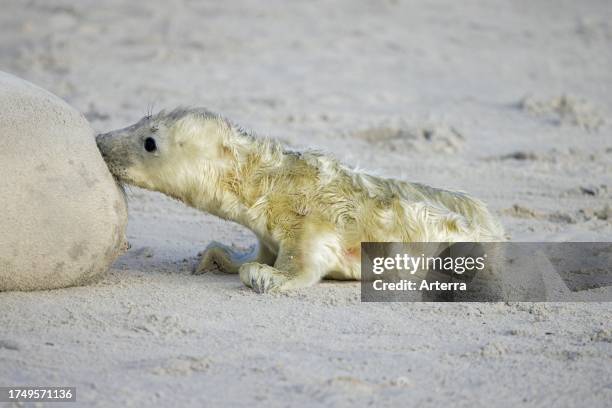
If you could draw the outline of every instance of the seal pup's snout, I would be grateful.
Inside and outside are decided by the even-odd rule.
[[[112,133],[106,133],[102,134],[98,134],[95,138],[98,149],[112,174],[116,177],[118,176],[117,167],[115,161],[112,144],[113,140]]]
[[[112,145],[111,147],[112,141],[112,133],[104,133],[102,134],[98,134],[95,138],[98,149],[105,160],[108,160],[111,155]]]
[[[110,171],[117,180],[125,181],[138,153],[135,148],[131,135],[122,130],[118,131],[113,131],[96,135],[95,139],[97,147]]]
[[[106,156],[104,146],[104,139],[107,134],[99,134],[97,135],[96,135],[95,139],[98,149],[102,155],[103,156],[105,157]]]

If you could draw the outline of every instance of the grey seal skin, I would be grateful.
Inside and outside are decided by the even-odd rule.
[[[0,72],[0,188],[0,291],[19,290],[44,290],[85,284],[101,277],[125,248],[125,231],[127,223],[127,210],[124,198],[96,147],[93,130],[83,115],[56,96],[20,78]]]

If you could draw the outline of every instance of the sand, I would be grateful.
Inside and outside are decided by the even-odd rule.
[[[492,1],[361,1],[307,2],[291,5],[274,0],[264,6],[251,2],[151,1],[139,4],[117,1],[8,1],[0,15],[0,69],[20,76],[52,91],[85,113],[97,132],[135,123],[153,104],[154,110],[179,105],[201,105],[220,112],[247,127],[296,147],[314,147],[331,153],[349,164],[380,174],[471,192],[488,203],[514,241],[612,241],[612,51],[612,6],[606,1],[512,2]],[[236,276],[218,274],[190,275],[198,254],[212,240],[246,247],[254,242],[251,233],[154,193],[130,190],[128,238],[132,247],[97,285],[44,292],[0,294],[0,385],[76,385],[78,402],[90,406],[312,406],[412,405],[419,406],[609,406],[612,400],[612,307],[610,303],[500,304],[361,304],[358,283],[327,282],[309,289],[282,295],[258,295],[243,287]]]

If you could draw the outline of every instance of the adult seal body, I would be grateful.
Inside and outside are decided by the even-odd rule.
[[[115,182],[96,147],[93,130],[83,115],[56,96],[33,84],[9,74],[0,72],[0,291],[44,290],[86,284],[101,278],[124,248],[127,210],[123,195]]]

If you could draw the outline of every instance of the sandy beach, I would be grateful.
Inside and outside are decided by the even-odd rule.
[[[612,4],[607,1],[369,1],[257,2],[167,1],[3,1],[0,17],[0,68],[51,91],[85,114],[97,133],[133,124],[150,110],[187,106],[205,106],[256,132],[294,147],[319,149],[371,173],[469,192],[487,203],[513,241],[612,241]],[[105,278],[91,286],[28,293],[0,292],[0,385],[75,385],[79,406],[460,406],[580,406],[603,407],[612,405],[612,303],[361,303],[359,282],[325,282],[314,287],[283,294],[258,294],[245,287],[237,276],[212,272],[193,276],[199,253],[213,240],[245,248],[255,243],[252,233],[238,225],[225,222],[156,193],[130,187],[128,238],[132,248],[119,258]]]

